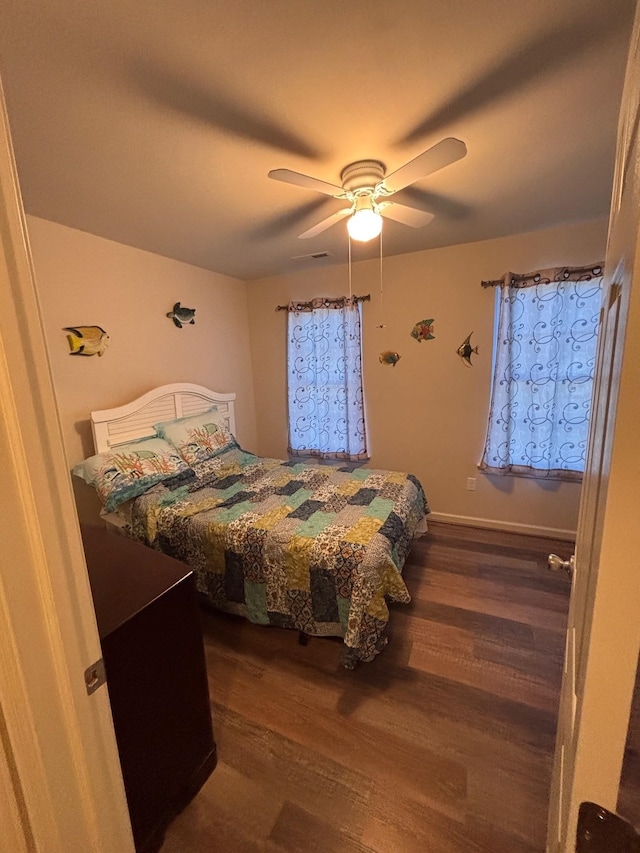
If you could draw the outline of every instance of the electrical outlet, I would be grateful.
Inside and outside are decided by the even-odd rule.
[[[466,489],[471,491],[475,491],[476,489],[476,478],[474,477],[468,477],[466,483]]]

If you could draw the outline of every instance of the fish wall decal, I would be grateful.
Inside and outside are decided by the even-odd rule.
[[[94,325],[89,326],[64,327],[62,330],[67,332],[67,338],[70,349],[70,355],[92,356],[95,355],[102,356],[110,342],[110,337],[102,327]]]
[[[379,355],[379,362],[385,365],[390,365],[394,367],[401,357],[396,351],[386,350]]]
[[[470,339],[473,332],[471,332],[462,344],[458,347],[457,352],[465,365],[470,367],[473,366],[471,360],[471,354],[473,353],[478,354],[479,350],[478,346],[472,347],[470,343]]]
[[[433,328],[434,319],[432,318],[420,321],[416,323],[410,334],[419,343],[425,340],[429,340],[434,339]]]

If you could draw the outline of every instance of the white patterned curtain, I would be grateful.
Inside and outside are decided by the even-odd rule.
[[[288,307],[288,383],[289,453],[294,455],[353,460],[368,459],[364,414],[362,375],[361,329],[361,298],[345,298],[336,299],[317,299],[307,303],[291,303]]]
[[[602,264],[591,267],[553,269],[525,275],[507,273],[500,282],[483,282],[483,286],[499,285],[499,319],[496,343],[496,357],[487,437],[480,469],[488,473],[580,480],[585,465],[602,287]]]

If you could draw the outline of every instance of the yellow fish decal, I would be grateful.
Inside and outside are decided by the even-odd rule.
[[[68,332],[67,337],[70,349],[70,355],[77,355],[90,356],[95,355],[102,356],[106,348],[110,342],[110,338],[104,329],[98,326],[79,326],[75,327],[64,327],[64,331]]]

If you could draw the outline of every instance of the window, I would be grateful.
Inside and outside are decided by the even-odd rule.
[[[544,271],[519,277],[508,273],[501,282],[485,282],[485,286],[497,284],[498,323],[492,394],[486,442],[480,469],[488,473],[580,480],[584,471],[602,289],[602,266]]]
[[[358,297],[337,299],[317,299],[307,303],[293,303],[288,306],[288,387],[289,452],[294,455],[351,460],[367,459],[362,379],[361,328],[361,301]]]

